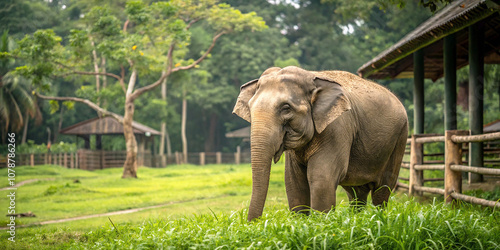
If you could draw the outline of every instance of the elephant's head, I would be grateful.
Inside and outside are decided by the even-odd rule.
[[[251,202],[249,210],[248,221],[261,216],[268,190],[271,162],[273,158],[276,163],[284,151],[290,149],[300,149],[307,145],[316,133],[321,134],[326,127],[344,112],[350,109],[350,102],[344,94],[344,90],[338,83],[316,77],[314,73],[295,67],[278,68],[274,67],[266,70],[260,78],[249,82],[243,85],[233,111],[237,115],[251,123],[251,158],[253,185]]]

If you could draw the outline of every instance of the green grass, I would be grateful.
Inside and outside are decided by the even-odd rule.
[[[31,211],[38,216],[34,218],[20,218],[17,223],[28,224],[50,220],[117,211],[122,210],[176,202],[187,202],[202,200],[218,199],[223,203],[228,200],[235,201],[230,209],[242,208],[244,201],[248,200],[251,192],[251,170],[248,164],[239,166],[229,165],[196,166],[184,165],[160,169],[139,168],[139,179],[120,179],[122,170],[118,168],[102,170],[91,172],[49,165],[33,167],[16,167],[16,181],[32,179],[41,179],[38,181],[24,185],[16,191],[16,212],[26,212]],[[270,185],[269,198],[281,198],[284,203],[286,198],[284,183],[282,178],[284,170],[283,164],[273,166]],[[2,199],[0,203],[0,207],[7,207],[8,200]],[[8,217],[0,217],[0,223],[5,224]],[[1,187],[7,186],[6,178],[2,178]],[[3,190],[0,194],[5,197],[9,191]],[[78,179],[78,183],[73,182]]]
[[[121,169],[110,169],[91,172],[67,169],[55,166],[16,167],[17,180],[55,178],[27,184],[17,190],[16,212],[32,211],[38,217],[16,219],[17,223],[26,224],[43,221],[168,203],[172,204],[131,214],[110,216],[42,226],[16,229],[16,243],[8,242],[6,232],[0,240],[0,245],[10,249],[67,249],[86,249],[90,248],[107,249],[209,248],[260,248],[301,249],[312,248],[333,249],[337,248],[352,249],[408,249],[433,248],[500,249],[500,212],[464,204],[457,209],[436,200],[423,204],[402,194],[394,194],[387,209],[380,209],[369,205],[366,209],[355,211],[347,205],[345,193],[339,188],[337,209],[327,214],[314,213],[310,216],[297,215],[288,211],[283,180],[284,164],[273,165],[269,192],[263,217],[251,223],[246,222],[247,209],[251,191],[251,171],[249,165],[213,165],[204,167],[187,165],[159,169],[139,168],[139,179],[121,179]],[[6,199],[0,199],[0,207],[7,207]],[[2,180],[0,185],[6,186],[6,182]],[[5,225],[7,221],[3,218],[1,223]],[[0,193],[5,197],[7,190]],[[76,178],[80,183],[73,183]]]

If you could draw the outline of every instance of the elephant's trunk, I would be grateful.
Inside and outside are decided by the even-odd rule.
[[[251,154],[252,176],[253,183],[252,190],[252,195],[248,215],[248,221],[261,216],[262,214],[267,194],[269,185],[271,162],[276,153],[280,150],[280,146],[282,142],[282,138],[279,138],[279,132],[275,131],[275,127],[272,126],[272,118],[264,119],[252,119],[251,130]]]

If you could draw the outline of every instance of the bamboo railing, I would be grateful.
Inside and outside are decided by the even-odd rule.
[[[430,136],[426,135],[414,135],[407,141],[411,145],[410,158],[410,163],[402,163],[402,168],[409,168],[409,178],[400,178],[400,180],[409,181],[409,184],[398,182],[398,187],[405,188],[409,190],[410,195],[422,195],[424,192],[443,195],[448,203],[458,200],[480,205],[500,208],[500,201],[491,201],[475,197],[462,194],[462,172],[468,172],[486,175],[491,175],[500,176],[500,169],[464,165],[462,158],[464,150],[463,145],[464,143],[493,141],[500,140],[500,132],[477,135],[469,135],[469,131],[455,130],[445,131],[445,136],[435,135]],[[423,160],[423,145],[427,143],[440,143],[445,143],[444,164],[425,164]],[[423,174],[423,170],[440,170],[444,171],[444,179],[437,178],[425,180]],[[424,186],[424,182],[429,181],[440,181],[444,180],[444,188],[428,187]],[[496,149],[490,152],[498,153]],[[495,163],[499,160],[494,160],[490,163]],[[428,154],[434,156],[440,154]]]

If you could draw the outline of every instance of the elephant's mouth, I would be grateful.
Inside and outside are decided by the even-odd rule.
[[[277,163],[279,160],[281,156],[285,150],[284,142],[281,143],[283,144],[281,144],[279,149],[278,150],[275,154],[273,158],[274,159],[274,163]]]

